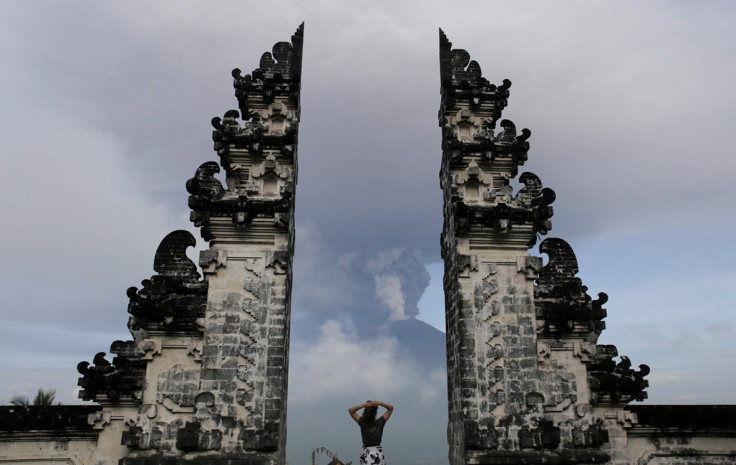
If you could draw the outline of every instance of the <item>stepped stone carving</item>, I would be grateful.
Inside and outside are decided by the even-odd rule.
[[[605,328],[605,324],[602,320],[606,317],[606,310],[601,307],[609,300],[605,293],[599,293],[599,298],[593,301],[587,293],[587,287],[583,285],[581,280],[575,277],[578,271],[578,264],[572,248],[562,239],[548,238],[540,244],[539,251],[548,254],[549,258],[548,264],[541,269],[535,290],[535,300],[537,307],[537,316],[538,322],[543,323],[545,332],[550,333],[562,333],[575,331],[592,332],[597,335]]]
[[[207,282],[201,281],[196,265],[186,256],[186,248],[196,246],[195,238],[187,231],[174,231],[165,237],[157,250],[153,269],[159,273],[142,282],[143,288],[139,290],[135,287],[128,288],[127,294],[130,300],[128,311],[131,315],[129,327],[133,332],[142,328],[149,330],[160,329],[201,332],[206,305]]]
[[[539,177],[527,171],[518,176],[524,187],[514,194],[510,181],[528,159],[530,130],[518,132],[514,123],[500,117],[509,97],[510,80],[494,86],[483,77],[480,66],[465,50],[456,50],[440,30],[440,62],[442,89],[439,121],[443,136],[443,154],[440,176],[444,197],[444,223],[441,241],[445,270],[445,290],[447,329],[450,462],[455,465],[469,463],[583,463],[612,461],[609,429],[613,428],[606,408],[645,398],[647,367],[635,372],[629,368],[625,357],[618,365],[610,359],[617,354],[594,344],[604,327],[606,294],[593,301],[577,275],[577,260],[569,245],[560,239],[545,239],[539,249],[550,257],[546,265],[527,251],[550,229],[555,192],[543,186]]]
[[[640,401],[648,398],[645,389],[649,386],[648,381],[644,379],[650,373],[650,368],[644,364],[639,365],[639,370],[632,369],[630,359],[623,355],[617,364],[613,359],[617,354],[616,347],[611,345],[597,345],[596,352],[588,366],[588,377],[591,393],[591,403],[626,403],[636,400]]]
[[[264,53],[259,68],[244,77],[239,69],[233,70],[235,92],[240,110],[231,110],[212,120],[214,147],[221,162],[204,162],[186,184],[192,221],[211,246],[200,254],[204,280],[185,251],[197,242],[188,231],[172,231],[160,244],[153,263],[156,274],[142,282],[142,288],[128,288],[131,341],[117,341],[111,346],[112,362],[102,353],[79,365],[81,397],[103,405],[101,438],[120,445],[111,453],[107,449],[98,453],[99,464],[141,465],[151,463],[191,464],[283,464],[285,459],[286,415],[291,278],[294,237],[293,200],[297,176],[297,141],[303,24],[288,42],[276,43],[272,53]],[[222,166],[225,172],[225,186],[216,177]]]
[[[95,400],[99,402],[107,401],[118,401],[122,398],[137,401],[141,398],[141,394],[145,378],[145,363],[141,357],[142,353],[130,349],[133,344],[131,340],[126,342],[116,341],[111,348],[111,352],[116,355],[112,363],[105,358],[106,354],[102,351],[94,356],[92,364],[85,361],[79,363],[77,367],[78,371],[82,376],[78,384],[82,389],[79,395],[83,400]]]

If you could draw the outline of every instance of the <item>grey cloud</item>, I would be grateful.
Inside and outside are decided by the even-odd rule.
[[[413,318],[418,314],[417,304],[429,282],[430,277],[422,260],[421,250],[417,249],[363,250],[339,251],[324,237],[322,229],[310,222],[297,228],[297,234],[301,245],[297,249],[295,258],[294,296],[295,308],[293,315],[299,323],[294,330],[294,337],[312,339],[322,321],[329,319],[339,321],[352,330],[358,330],[363,336],[388,321],[395,321]]]
[[[374,276],[376,296],[380,302],[390,309],[389,321],[405,320],[416,317],[419,312],[417,305],[430,280],[430,276],[422,260],[421,251],[417,249],[408,250],[395,249],[379,253],[378,255],[369,259],[366,264],[366,270]]]
[[[356,333],[347,331],[339,322],[328,320],[321,325],[317,340],[308,344],[297,342],[293,360],[294,368],[290,376],[294,393],[290,398],[295,404],[329,400],[334,397],[349,394],[356,398],[396,398],[408,392],[412,392],[424,401],[436,404],[444,399],[444,372],[441,365],[428,372],[411,359],[399,358],[399,341],[388,335],[377,334],[361,339]]]

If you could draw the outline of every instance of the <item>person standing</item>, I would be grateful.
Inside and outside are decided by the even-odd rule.
[[[391,416],[394,408],[393,405],[378,401],[369,400],[366,402],[348,409],[350,416],[359,424],[361,431],[362,445],[363,445],[360,458],[361,465],[385,465],[385,459],[381,445],[382,436],[385,423]],[[379,406],[387,409],[381,417],[376,418]],[[359,409],[364,409],[362,417],[356,413]]]

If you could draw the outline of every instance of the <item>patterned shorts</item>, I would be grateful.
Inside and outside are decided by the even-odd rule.
[[[384,455],[381,446],[374,446],[370,447],[363,447],[360,458],[360,465],[386,465]]]

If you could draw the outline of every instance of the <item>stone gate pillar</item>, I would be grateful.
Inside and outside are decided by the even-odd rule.
[[[491,84],[482,76],[481,69],[465,50],[455,49],[440,30],[441,107],[439,113],[443,150],[440,181],[444,199],[444,222],[441,243],[445,267],[444,280],[446,315],[450,464],[571,463],[609,462],[613,454],[608,432],[622,429],[614,423],[628,401],[644,397],[646,367],[639,373],[610,359],[617,354],[614,346],[595,345],[603,326],[605,294],[593,302],[577,277],[576,258],[567,244],[559,239],[546,239],[539,249],[551,257],[547,265],[527,251],[551,228],[553,190],[544,187],[536,175],[525,171],[517,179],[524,186],[515,193],[510,182],[527,159],[529,129],[517,130],[513,122],[500,118],[508,99],[511,82],[505,79],[500,85]]]
[[[453,464],[466,463],[473,450],[496,449],[512,437],[499,433],[496,420],[523,412],[537,389],[525,374],[536,366],[536,353],[533,296],[533,282],[541,268],[541,259],[529,255],[528,250],[535,242],[537,233],[546,233],[550,226],[552,190],[543,189],[538,178],[529,172],[521,176],[526,187],[514,197],[508,181],[517,175],[517,169],[527,158],[529,131],[525,130],[517,135],[514,124],[507,120],[500,121],[501,131],[495,132],[509,93],[510,81],[506,80],[499,86],[491,84],[482,77],[479,65],[463,50],[451,50],[451,43],[441,34],[440,55],[441,63],[442,101],[439,116],[443,134],[443,154],[440,178],[444,196],[444,224],[442,236],[442,252],[445,263],[446,320],[447,330],[450,458]]]
[[[201,446],[209,431],[221,431],[216,450],[218,455],[235,457],[250,456],[252,463],[285,463],[286,413],[291,286],[294,237],[294,197],[297,180],[297,131],[300,113],[300,86],[303,24],[289,42],[279,42],[261,58],[260,67],[244,77],[237,68],[233,74],[239,109],[226,112],[223,118],[213,118],[215,148],[225,173],[225,187],[213,176],[219,171],[218,163],[204,163],[188,183],[192,222],[201,228],[202,237],[210,243],[209,250],[201,252],[200,261],[208,288],[199,392],[193,426],[192,445]]]
[[[82,398],[100,403],[102,408],[89,419],[100,432],[93,463],[100,465],[281,465],[285,463],[286,419],[292,265],[294,241],[294,197],[297,180],[297,137],[300,112],[300,88],[303,24],[288,42],[280,42],[262,56],[259,67],[245,77],[238,68],[232,72],[239,109],[213,119],[215,149],[221,161],[203,163],[187,183],[192,220],[210,246],[200,256],[203,279],[185,251],[196,243],[189,231],[175,231],[164,237],[154,259],[155,276],[142,281],[142,288],[128,288],[131,341],[116,341],[111,345],[112,362],[102,353],[78,365]],[[224,168],[225,186],[215,176]]]

